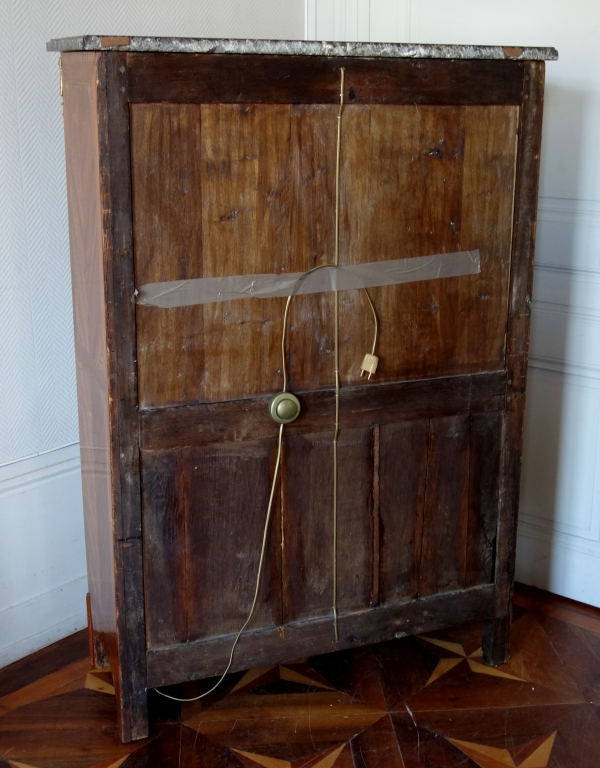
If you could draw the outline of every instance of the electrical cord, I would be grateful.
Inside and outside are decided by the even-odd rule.
[[[248,616],[236,636],[232,645],[227,666],[218,681],[207,691],[195,697],[181,698],[173,696],[155,688],[156,692],[162,696],[178,702],[193,702],[208,696],[219,687],[231,669],[235,651],[241,637],[253,618],[259,595],[273,504],[281,463],[284,424],[280,424],[276,461],[265,521],[254,596]],[[339,640],[338,629],[337,602],[337,469],[338,462],[337,449],[339,430],[340,383],[339,376],[339,303],[338,290],[334,291],[334,320],[335,324],[334,337],[335,399],[335,425],[333,445],[333,608],[335,641]],[[306,275],[325,267],[339,267],[339,209],[340,185],[341,121],[344,104],[344,85],[345,69],[341,68],[340,108],[338,114],[338,122],[336,156],[335,199],[335,241],[334,264],[319,265],[307,271]],[[281,346],[283,386],[282,392],[287,392],[286,343],[287,324],[292,295],[287,297],[283,318]],[[371,355],[375,355],[378,333],[378,323],[377,316],[373,303],[367,290],[362,288],[372,312],[374,323],[374,335]]]

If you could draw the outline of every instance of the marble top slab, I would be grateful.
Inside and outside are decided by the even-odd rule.
[[[50,40],[46,45],[47,51],[108,51],[113,50],[139,52],[244,54],[293,55],[343,57],[394,58],[473,59],[502,60],[506,59],[523,60],[555,60],[559,57],[555,48],[546,47],[455,45],[400,43],[333,42],[292,40],[230,39],[155,37],[126,37],[87,35]]]

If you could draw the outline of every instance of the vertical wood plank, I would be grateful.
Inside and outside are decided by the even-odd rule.
[[[343,265],[460,250],[460,237],[465,134],[464,107],[353,106],[345,109],[343,120],[343,164],[342,197],[343,222],[340,260]],[[379,352],[381,359],[378,381],[435,374],[453,364],[455,338],[461,321],[454,311],[462,278],[369,289],[380,320]],[[340,327],[344,329],[345,342],[341,349],[341,368],[344,373],[344,383],[356,382],[362,353],[369,351],[372,341],[372,331],[368,308],[360,292],[347,292],[341,306]]]
[[[142,458],[144,578],[144,596],[146,620],[146,638],[148,647],[186,642],[188,637],[186,598],[188,594],[186,567],[186,555],[189,544],[186,531],[185,498],[181,468],[181,451],[144,451]]]
[[[187,585],[186,602],[188,613],[188,640],[194,640],[238,631],[247,619],[254,595],[264,527],[275,460],[276,443],[273,439],[232,444],[222,444],[199,449],[183,449],[182,455],[188,477],[185,483],[186,528],[188,540],[186,558]],[[260,593],[251,628],[278,624],[281,620],[281,543],[280,514],[278,505],[273,508]]]
[[[111,437],[111,475],[113,495],[117,613],[117,656],[109,656],[114,677],[117,696],[119,734],[124,742],[146,737],[148,729],[141,531],[141,515],[135,309],[132,299],[135,289],[132,228],[131,170],[127,56],[121,53],[102,53],[98,94],[99,146],[103,239]]]
[[[465,584],[467,537],[469,514],[469,453],[470,433],[468,416],[456,416],[430,420],[430,436],[423,530],[423,536],[419,595],[430,595],[463,588]]]
[[[523,419],[530,330],[530,320],[537,213],[537,207],[544,93],[544,62],[525,62],[524,94],[520,117],[514,210],[515,214],[512,247],[512,272],[510,289],[506,360],[508,373],[507,394],[507,410],[504,418],[497,548],[496,589],[496,617],[503,617],[510,614],[514,581],[516,539],[522,448]],[[501,663],[508,655],[508,631],[501,630],[505,641],[497,643],[493,632],[488,632],[483,654],[489,663]],[[496,622],[496,626],[501,628],[508,623]]]
[[[381,603],[391,602],[418,595],[424,506],[427,474],[427,459],[429,435],[429,422],[424,420],[388,425],[381,425],[380,430],[380,586]]]
[[[333,524],[332,511],[333,493],[332,432],[311,435],[294,435],[285,440],[283,483],[283,554],[284,622],[312,616],[332,614],[333,554]],[[340,481],[338,488],[338,611],[343,611],[368,606],[370,602],[372,557],[372,485],[373,481],[372,434],[371,429],[349,429],[340,433],[338,444],[338,468]]]
[[[247,274],[277,271],[285,255],[291,251],[290,220],[292,213],[289,105],[217,105],[202,105],[202,182],[205,193],[202,210],[203,222],[204,276]],[[277,351],[280,345],[280,331],[285,299],[247,299],[204,306],[205,328],[206,399],[221,400],[252,391],[276,391],[278,387]]]
[[[465,588],[493,582],[494,573],[499,495],[499,475],[502,432],[502,413],[497,413],[471,415],[469,484],[469,512]]]
[[[201,105],[135,104],[130,107],[131,119],[132,171],[136,284],[140,286],[149,283],[202,277]],[[137,339],[140,406],[199,401],[204,395],[203,308],[198,306],[174,308],[167,311],[153,307],[137,306]],[[163,362],[167,359],[169,372],[166,376]]]

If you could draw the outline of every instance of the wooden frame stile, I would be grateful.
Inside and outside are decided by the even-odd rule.
[[[526,62],[524,74],[523,100],[521,104],[515,185],[514,216],[506,355],[507,380],[506,389],[506,403],[503,423],[498,528],[495,567],[495,594],[494,619],[485,623],[483,638],[484,661],[493,667],[508,661],[510,649],[510,632],[514,579],[524,408],[530,328],[531,302],[536,229],[542,125],[545,62]]]
[[[117,615],[117,658],[111,661],[119,702],[119,734],[124,743],[148,736],[145,627],[144,623],[141,502],[139,459],[139,442],[134,283],[129,115],[128,73],[126,53],[104,52],[100,63],[98,98],[101,187],[109,374],[109,412],[111,427],[111,467],[113,486],[113,521]]]

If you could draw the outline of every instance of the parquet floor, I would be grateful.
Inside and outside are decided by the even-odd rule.
[[[152,703],[154,722],[150,739],[125,746],[118,741],[115,725],[115,702],[110,671],[91,669],[80,638],[70,639],[0,672],[0,767],[5,768],[156,768],[417,768],[600,768],[600,611],[527,588],[520,588],[516,595],[511,663],[493,670],[484,666],[481,657],[481,626],[470,626],[308,659],[229,676],[222,688],[208,699],[183,705],[182,710],[157,697]],[[185,696],[201,691],[199,683],[180,687]]]

